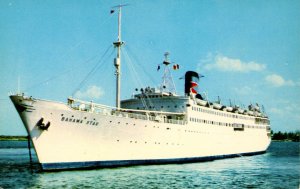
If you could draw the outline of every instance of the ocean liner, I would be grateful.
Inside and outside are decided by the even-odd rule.
[[[163,62],[164,72],[162,85],[158,88],[146,87],[138,90],[130,99],[120,101],[120,74],[121,54],[120,50],[123,43],[121,39],[121,10],[122,6],[118,6],[118,40],[112,44],[118,49],[114,61],[116,80],[116,108],[92,102],[87,102],[69,97],[66,103],[57,102],[30,97],[20,93],[15,94],[10,97],[24,125],[35,150],[38,160],[43,170],[74,169],[101,167],[108,167],[150,164],[179,163],[205,161],[223,158],[236,157],[247,155],[252,155],[264,153],[270,144],[270,122],[268,118],[258,105],[251,105],[247,108],[242,108],[233,105],[225,106],[220,101],[210,102],[200,94],[197,87],[201,75],[192,71],[185,72],[185,86],[184,95],[177,95],[174,89],[174,84],[170,75],[170,67],[174,65],[168,59],[168,52]]]

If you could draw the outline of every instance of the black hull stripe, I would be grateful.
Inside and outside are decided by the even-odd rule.
[[[99,161],[77,162],[72,162],[50,163],[41,163],[42,169],[46,171],[64,170],[73,169],[82,169],[101,168],[120,167],[124,166],[143,165],[148,165],[169,164],[174,164],[191,163],[198,162],[211,161],[219,159],[230,158],[245,156],[248,156],[262,154],[266,152],[267,151],[260,151],[258,152],[253,152],[236,154],[220,155],[212,156],[200,157],[184,158],[162,159],[158,159],[136,160],[125,160],[103,161]]]

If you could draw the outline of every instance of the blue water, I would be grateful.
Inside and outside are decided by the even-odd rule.
[[[13,141],[0,141],[0,188],[123,188],[181,188],[265,188],[271,188],[298,189],[300,176],[300,164],[299,143],[293,142],[273,142],[267,152],[262,155],[251,156],[197,163],[164,165],[139,166],[118,168],[53,172],[42,172],[37,163],[30,165],[27,146],[27,142]],[[34,154],[33,159],[36,163],[36,157]]]

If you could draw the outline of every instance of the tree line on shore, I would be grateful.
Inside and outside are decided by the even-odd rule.
[[[271,132],[272,140],[279,141],[290,141],[299,142],[300,140],[300,131],[298,130],[294,132],[283,132],[279,131],[274,133],[272,129]]]

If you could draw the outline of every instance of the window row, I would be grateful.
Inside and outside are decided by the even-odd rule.
[[[190,117],[190,121],[193,122],[208,124],[215,125],[224,126],[233,127],[237,124],[235,123],[227,123],[214,121],[206,120],[201,119],[197,118]],[[244,125],[245,128],[250,128],[263,129],[267,128],[264,126],[258,126],[248,125]]]
[[[217,115],[219,116],[228,117],[241,119],[248,120],[252,120],[255,119],[250,117],[244,116],[242,116],[230,113],[226,113],[219,111],[214,111],[205,109],[198,107],[192,107],[192,110],[195,111],[211,114]]]
[[[148,109],[157,109],[162,108],[160,109],[167,108],[173,108],[172,106],[163,106],[157,107],[153,106],[149,106]],[[146,110],[146,107],[136,107],[136,109]],[[184,106],[181,106],[181,107],[177,105],[174,105],[174,108],[179,108],[184,108]]]

